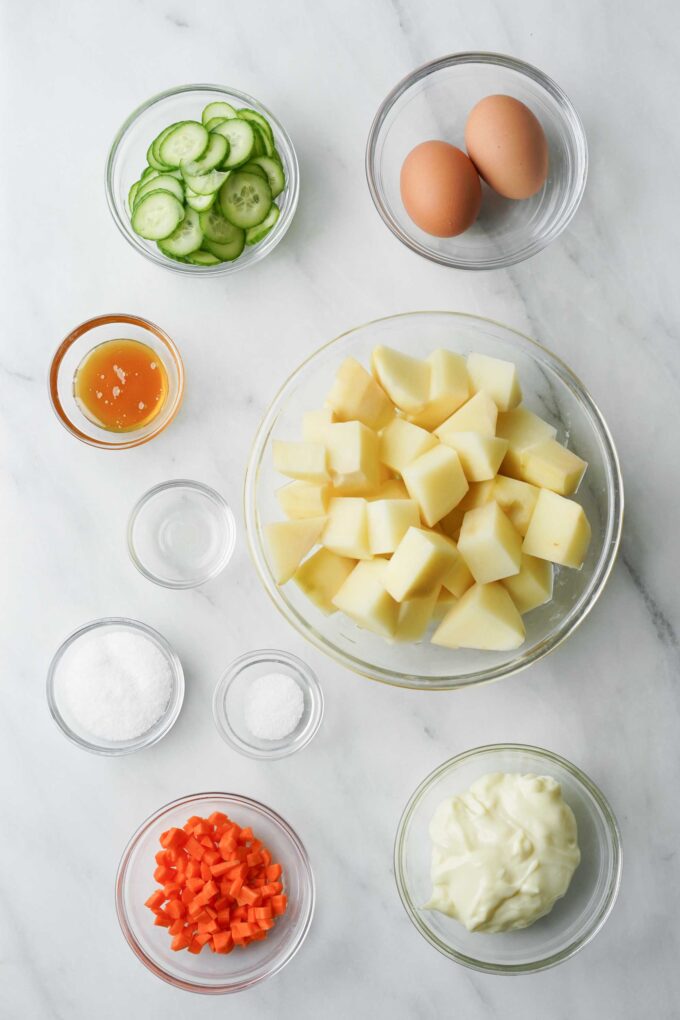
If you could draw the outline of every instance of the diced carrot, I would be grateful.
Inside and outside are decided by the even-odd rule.
[[[271,903],[272,911],[274,916],[279,916],[286,912],[287,904],[287,897],[284,895],[276,895],[271,898]]]
[[[252,829],[249,825],[241,830],[238,836],[238,843],[243,844],[247,843],[252,840],[253,840],[254,836]]]
[[[196,955],[200,954],[203,948],[203,944],[198,941],[196,936],[194,936],[188,948],[188,952]]]
[[[190,859],[186,866],[186,874],[188,878],[195,877],[200,877],[201,872],[200,865],[199,861],[194,859]]]
[[[196,837],[198,841],[204,848],[208,849],[212,849],[214,845],[213,841],[211,836],[207,835],[201,835]]]
[[[182,887],[181,883],[175,881],[168,883],[163,886],[163,893],[166,899],[169,899],[174,897],[180,892]]]
[[[185,845],[187,852],[198,861],[201,860],[205,852],[205,848],[201,843],[197,841],[193,835],[190,836]]]
[[[246,860],[247,865],[251,868],[260,865],[262,862],[262,857],[259,851],[255,851],[247,855]]]
[[[211,934],[219,930],[219,925],[212,919],[210,919],[206,922],[199,922],[197,930],[200,934]]]
[[[207,820],[210,824],[214,826],[221,825],[226,825],[228,822],[228,816],[220,811],[216,811],[209,815]]]
[[[172,920],[168,915],[163,912],[159,912],[155,917],[153,922],[155,926],[170,927]]]
[[[282,869],[280,864],[277,863],[267,866],[266,871],[266,877],[268,881],[275,881],[279,879],[282,873]]]
[[[202,820],[197,816],[191,816],[187,821],[183,827],[184,831],[188,833],[192,832],[194,827]]]
[[[273,914],[272,906],[269,904],[267,905],[260,906],[253,908],[254,912],[254,919],[258,920],[271,919]]]
[[[178,951],[190,947],[191,941],[189,937],[183,932],[175,935],[171,943],[171,949],[174,951]]]
[[[274,927],[275,923],[272,917],[271,919],[258,919],[257,923],[260,929],[265,931],[269,930]]]
[[[245,904],[251,906],[255,904],[260,899],[260,892],[253,889],[246,885],[243,885],[237,897],[237,903],[241,905]]]
[[[145,902],[145,906],[146,906],[153,911],[156,911],[160,909],[166,898],[161,890],[155,890]]]
[[[258,930],[250,936],[250,941],[261,941],[267,938],[267,930]]]
[[[218,864],[222,859],[220,853],[213,848],[213,849],[206,850],[206,852],[203,858],[203,862],[207,864],[210,868],[211,867]]]
[[[161,835],[160,840],[161,845],[165,848],[171,848],[182,847],[187,840],[187,835],[183,829],[173,827]]]
[[[244,906],[239,906],[232,909],[231,914],[231,918],[232,922],[236,921],[240,921],[246,919],[247,915],[247,908]]]
[[[158,865],[162,865],[167,864],[166,851],[162,850],[155,854],[155,860]]]
[[[203,879],[198,877],[192,878],[187,878],[186,882],[186,886],[195,894],[197,894],[203,889],[204,883]]]
[[[227,931],[222,932],[217,932],[213,934],[212,941],[216,952],[221,953],[228,953],[233,947],[233,941],[231,932]]]
[[[276,896],[282,892],[282,883],[278,882],[271,882],[266,884],[259,889],[260,894],[264,897]]]
[[[183,903],[187,908],[189,906],[195,897],[194,892],[187,886],[185,886],[180,894],[180,898]]]
[[[206,862],[202,860],[200,864],[200,871],[201,877],[204,882],[208,882],[212,876],[210,868]]]
[[[186,906],[178,899],[173,899],[165,906],[165,912],[174,919],[177,919],[184,916],[186,912]]]
[[[230,911],[227,907],[217,912],[216,919],[220,927],[228,926],[230,921]]]
[[[229,889],[229,895],[235,898],[237,897],[243,885],[243,878],[235,878],[231,883]]]
[[[212,933],[208,932],[201,932],[199,927],[198,933],[194,936],[194,940],[199,943],[203,946],[207,944],[211,941],[212,937]]]
[[[177,935],[184,931],[184,923],[182,918],[178,918],[171,924],[168,930],[169,934],[173,936]]]
[[[226,873],[229,869],[229,862],[220,861],[222,862],[214,864],[210,867],[211,874],[215,877],[220,877]]]

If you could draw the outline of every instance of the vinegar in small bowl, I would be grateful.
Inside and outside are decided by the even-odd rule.
[[[81,411],[93,424],[112,432],[128,432],[143,428],[149,424],[158,416],[167,399],[169,388],[167,371],[157,352],[145,343],[129,339],[117,339],[104,341],[88,352],[76,369],[73,384],[74,398]]]

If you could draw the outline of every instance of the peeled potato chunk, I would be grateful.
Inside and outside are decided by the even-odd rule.
[[[427,362],[417,359],[386,346],[378,346],[372,351],[371,367],[375,377],[392,402],[405,413],[416,413],[422,410],[427,403],[430,389],[430,366]]]
[[[460,551],[456,548],[457,557],[454,563],[442,579],[442,590],[446,590],[458,599],[476,582]]]
[[[410,527],[420,527],[420,519],[418,506],[415,501],[408,499],[384,499],[368,502],[367,506],[369,543],[370,552],[375,556],[393,553]]]
[[[591,539],[591,528],[584,510],[579,504],[547,489],[541,489],[522,547],[523,552],[552,562],[577,569],[582,566]]]
[[[411,422],[426,429],[433,430],[438,426],[469,398],[470,390],[465,357],[445,349],[436,349],[425,360],[430,367],[430,380],[428,398],[424,407],[410,416]]]
[[[401,474],[406,467],[416,458],[438,444],[437,438],[427,431],[401,418],[395,417],[385,429],[380,433],[380,460],[391,470]]]
[[[519,480],[498,474],[492,484],[491,498],[495,500],[508,517],[516,530],[521,536],[525,535],[538,498],[539,489],[535,486]]]
[[[547,439],[554,439],[556,435],[556,429],[538,416],[524,407],[519,407],[498,415],[496,427],[496,435],[501,438],[508,439],[509,447],[499,470],[505,475],[518,477],[521,456],[524,451]]]
[[[327,402],[333,408],[337,421],[349,421],[356,420],[375,430],[379,430],[386,426],[394,415],[394,408],[384,391],[368,371],[353,358],[347,358],[340,366],[332,387],[327,397]]]
[[[278,440],[274,440],[272,445],[274,468],[282,474],[295,479],[311,482],[322,483],[329,480],[329,474],[327,466],[327,456],[325,446],[319,443],[293,442]]]
[[[293,576],[293,580],[307,597],[327,616],[337,611],[332,601],[337,592],[354,568],[357,561],[339,556],[326,548],[320,548],[297,568]]]
[[[427,595],[405,601],[400,604],[395,637],[398,641],[419,641],[425,634],[433,617],[439,594],[439,590],[435,588],[432,592]]]
[[[504,586],[509,593],[518,610],[522,615],[547,602],[552,598],[553,584],[553,568],[550,562],[523,553],[519,573],[513,576],[502,579],[500,583]]]
[[[519,464],[518,473],[523,480],[539,487],[549,489],[561,495],[569,495],[575,492],[587,468],[585,461],[553,439],[547,439],[519,454]]]
[[[471,353],[467,359],[467,369],[472,392],[486,392],[494,401],[499,410],[505,412],[517,406],[522,401],[522,394],[516,367],[514,363],[477,353]]]
[[[365,498],[370,502],[379,499],[410,499],[408,492],[402,480],[395,478],[390,478],[380,484],[378,488],[370,494],[366,494]]]
[[[439,426],[435,429],[435,433],[442,442],[447,442],[448,437],[453,433],[460,432],[477,432],[483,435],[495,436],[498,413],[497,406],[491,397],[484,392],[479,392],[472,397]]]
[[[434,589],[438,590],[443,580],[457,561],[458,553],[454,543],[446,537],[424,529],[410,527],[391,558],[387,563],[384,579],[385,587],[393,598],[398,602],[430,594]]]
[[[321,545],[339,555],[354,559],[371,560],[368,532],[367,503],[362,497],[335,497],[330,500],[326,525],[321,538]]]
[[[450,432],[442,441],[458,453],[464,472],[469,482],[479,482],[492,480],[495,476],[508,448],[507,440],[485,435],[475,432]]]
[[[421,515],[426,524],[431,527],[452,510],[464,496],[469,487],[457,453],[442,443],[413,460],[403,471],[403,480],[411,498],[417,501]]]
[[[457,602],[458,598],[455,596],[444,587],[442,587],[439,592],[438,598],[433,611],[432,618],[435,622],[443,619],[449,611]],[[474,583],[473,578],[471,583]]]
[[[470,648],[484,650],[506,651],[518,648],[524,641],[525,631],[522,619],[508,592],[499,582],[486,584],[475,584],[457,601],[444,618],[432,637],[432,643],[450,648]]]
[[[293,575],[303,559],[316,543],[326,523],[325,517],[269,523],[264,529],[269,551],[269,556],[273,574],[277,584],[285,584]]]
[[[283,511],[289,519],[299,519],[323,516],[327,513],[330,494],[330,486],[326,483],[309,483],[301,481],[294,481],[276,490],[276,496]]]
[[[518,573],[520,568],[522,545],[522,538],[513,527],[508,518],[494,501],[466,513],[458,542],[458,548],[477,583],[486,584]]]
[[[305,412],[303,416],[303,424],[302,428],[303,440],[307,442],[312,442],[325,443],[325,438],[326,430],[329,425],[337,421],[335,414],[332,408],[329,406],[320,409]]]
[[[469,490],[453,510],[438,522],[438,526],[448,536],[457,541],[465,514],[469,509],[474,509],[487,503],[493,498],[494,486],[494,480],[470,483]]]
[[[375,560],[368,562],[359,562],[332,599],[335,607],[350,617],[361,627],[387,638],[393,637],[397,629],[399,610],[397,602],[393,600],[384,587],[383,581],[388,563],[383,560]]]
[[[325,433],[325,444],[327,452],[327,462],[331,475],[334,492],[343,495],[357,495],[378,488],[380,471],[378,434],[359,421],[328,424]]]

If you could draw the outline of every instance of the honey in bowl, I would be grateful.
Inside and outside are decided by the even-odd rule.
[[[128,339],[107,340],[91,350],[77,368],[74,379],[74,397],[81,411],[90,421],[104,429],[114,432],[127,432],[143,428],[153,421],[161,411],[168,394],[168,376],[164,365],[156,351],[142,342]]]

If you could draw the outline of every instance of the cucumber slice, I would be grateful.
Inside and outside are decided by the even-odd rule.
[[[240,168],[238,169],[241,171],[255,174],[263,179],[268,181],[268,177],[264,169],[256,163],[254,158]]]
[[[182,163],[198,159],[208,149],[209,135],[204,126],[195,121],[184,121],[174,126],[158,144],[155,153],[160,161],[170,167],[180,167]]]
[[[268,181],[271,189],[273,198],[277,197],[284,189],[286,184],[283,168],[280,162],[271,156],[260,156],[251,161],[263,170],[267,176]]]
[[[167,166],[157,159],[153,150],[153,142],[148,148],[146,156],[149,167],[160,173],[162,173],[172,168]]]
[[[159,247],[164,253],[174,257],[183,257],[199,249],[203,240],[203,234],[200,223],[199,214],[190,208],[185,210],[185,217],[170,236],[159,242]]]
[[[198,195],[192,192],[187,188],[185,191],[185,201],[188,207],[200,213],[210,209],[217,197],[217,191],[207,195]]]
[[[229,143],[225,137],[216,133],[209,133],[209,143],[207,148],[203,154],[199,159],[183,163],[182,167],[190,176],[207,174],[216,167],[223,162],[227,155],[229,147]]]
[[[159,250],[165,257],[173,260],[174,261],[186,264],[188,259],[184,257],[172,255],[172,254],[164,250],[162,246],[164,242],[160,241],[156,245]]]
[[[266,150],[264,136],[262,132],[256,124],[250,124],[253,131],[254,139],[254,144],[250,159],[266,154]]]
[[[161,172],[150,166],[147,166],[142,173],[140,177],[140,182],[143,182],[153,177],[158,176]]]
[[[272,203],[272,193],[268,182],[257,175],[239,171],[232,172],[221,188],[219,195],[220,207],[225,218],[235,225],[244,229],[258,225],[265,219]]]
[[[208,195],[218,191],[229,175],[229,171],[223,171],[213,170],[206,174],[198,175],[192,175],[183,171],[183,179],[186,184],[194,194],[203,195]]]
[[[207,126],[208,122],[212,119],[217,118],[228,119],[232,119],[237,116],[237,112],[231,104],[223,101],[216,101],[208,104],[204,109],[202,113],[202,123]]]
[[[245,240],[245,232],[237,228],[233,229],[238,232],[232,241],[225,243],[219,243],[206,238],[203,245],[207,250],[221,261],[232,261],[238,258],[241,254],[244,248]]]
[[[255,124],[268,136],[272,146],[274,145],[273,131],[267,119],[261,114],[256,111],[249,108],[241,108],[236,112],[239,118]]]
[[[256,138],[258,151],[255,155],[263,155],[272,156],[275,150],[273,143],[265,131],[257,125],[253,123],[252,125]]]
[[[272,229],[278,220],[280,213],[278,206],[273,202],[270,210],[262,223],[254,227],[249,228],[245,233],[245,244],[251,246],[260,242]]]
[[[171,169],[161,158],[159,151],[159,145],[176,126],[178,126],[178,122],[174,122],[163,130],[152,142],[147,152],[147,161],[152,168],[160,172]]]
[[[135,197],[141,185],[142,181],[141,180],[133,183],[128,193],[128,207],[131,212],[134,206]]]
[[[251,126],[248,122],[235,118],[231,120],[226,120],[215,128],[214,132],[222,135],[227,138],[230,147],[227,157],[221,165],[221,169],[232,169],[241,165],[249,160],[255,145],[255,137]]]
[[[184,217],[185,212],[181,202],[170,192],[160,190],[147,193],[137,204],[132,214],[131,223],[133,230],[140,236],[149,240],[162,240],[172,234]]]
[[[152,191],[167,191],[175,195],[180,202],[184,202],[184,189],[182,184],[173,176],[169,174],[162,174],[151,179],[141,183],[136,195],[136,202],[140,201],[144,195]]]
[[[218,207],[214,206],[209,210],[200,214],[200,226],[206,239],[221,244],[229,244],[244,232],[239,227],[235,226],[231,223],[223,216]]]
[[[210,133],[213,132],[218,125],[223,123],[227,118],[217,116],[219,117],[213,117],[212,119],[205,123],[206,130]]]
[[[219,264],[221,260],[210,252],[203,249],[199,249],[185,257],[185,260],[191,264],[202,266],[211,266]]]

